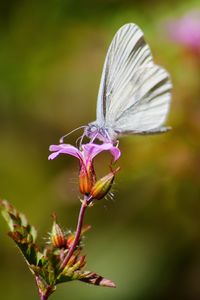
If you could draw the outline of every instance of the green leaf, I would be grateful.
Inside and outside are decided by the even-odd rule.
[[[39,251],[39,247],[35,244],[37,233],[34,227],[29,224],[27,219],[23,213],[17,211],[8,201],[4,200],[0,202],[0,205],[2,209],[2,214],[8,225],[11,231],[8,234],[14,241],[17,245],[21,251],[28,264],[37,264],[38,260]]]

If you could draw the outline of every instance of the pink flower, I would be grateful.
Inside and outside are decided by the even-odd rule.
[[[81,161],[86,164],[90,161],[97,155],[103,151],[110,151],[113,156],[114,160],[114,161],[118,160],[121,154],[120,150],[111,143],[97,144],[93,143],[89,143],[87,144],[83,144],[82,147],[83,150],[79,150],[79,149],[69,144],[65,144],[53,145],[50,146],[49,150],[55,153],[50,154],[48,158],[49,160],[53,160],[55,158],[60,154],[68,154],[72,156],[76,157]]]
[[[101,187],[103,188],[98,188],[99,193],[95,188],[95,193],[93,192],[97,182],[93,164],[93,160],[95,156],[104,151],[108,151],[112,154],[113,158],[112,162],[118,160],[121,154],[120,150],[111,143],[96,144],[94,143],[82,144],[82,150],[79,149],[69,144],[65,144],[53,145],[50,146],[49,150],[53,152],[53,153],[49,155],[48,159],[52,160],[52,159],[56,158],[59,154],[68,154],[75,157],[79,159],[80,166],[79,181],[79,188],[81,193],[87,196],[90,196],[97,199],[103,198],[110,188],[114,179],[115,171],[111,171],[108,175],[102,178]],[[92,196],[94,193],[95,197]],[[112,176],[112,181],[111,179]]]
[[[184,46],[188,49],[192,51],[193,53],[200,54],[200,10],[195,10],[197,11],[192,11],[187,14],[178,20],[174,20],[170,22],[167,23],[167,27],[168,33],[171,39],[176,42],[183,45]]]

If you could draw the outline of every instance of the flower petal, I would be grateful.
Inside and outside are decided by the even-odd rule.
[[[52,160],[56,158],[60,153],[63,153],[59,151],[58,151],[53,153],[48,156],[48,160]]]
[[[83,156],[80,150],[73,146],[69,144],[60,144],[58,145],[51,145],[49,148],[50,151],[55,152],[50,155],[49,155],[48,159],[51,160],[55,158],[60,154],[68,154],[77,158],[80,160],[84,157]]]
[[[114,157],[114,161],[118,160],[121,154],[120,150],[111,143],[96,144],[92,143],[90,143],[82,145],[83,151],[83,155],[86,161],[88,159],[92,160],[96,155],[97,155],[103,151],[110,151],[113,157]]]

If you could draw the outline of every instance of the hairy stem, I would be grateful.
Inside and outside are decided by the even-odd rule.
[[[48,296],[42,295],[40,296],[40,300],[47,300],[48,298]]]
[[[70,247],[69,251],[63,261],[60,267],[61,270],[64,269],[71,257],[79,241],[81,233],[82,226],[83,224],[83,220],[86,209],[88,205],[88,200],[90,199],[85,198],[82,203],[79,214],[77,226],[76,231],[75,237],[71,247]]]

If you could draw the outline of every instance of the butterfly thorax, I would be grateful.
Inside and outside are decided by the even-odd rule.
[[[89,123],[84,132],[87,137],[93,140],[97,139],[104,142],[114,142],[116,139],[116,135],[115,131],[111,128],[102,126],[100,126],[95,122],[91,122],[93,123]]]

